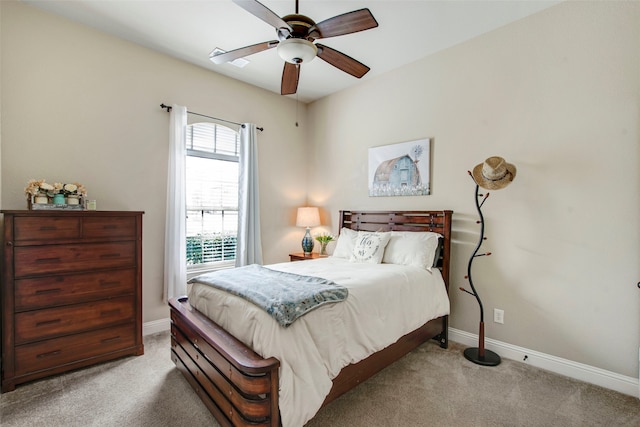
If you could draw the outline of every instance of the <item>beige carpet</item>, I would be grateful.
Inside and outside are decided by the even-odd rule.
[[[463,348],[453,343],[447,351],[429,342],[321,410],[308,426],[619,426],[640,426],[640,401],[636,398],[546,372],[521,363],[507,360],[497,367],[482,367],[466,361],[461,353]],[[31,426],[218,426],[215,421],[170,360],[168,332],[145,337],[145,355],[116,361],[19,386],[13,392],[0,394],[0,423],[1,427]]]

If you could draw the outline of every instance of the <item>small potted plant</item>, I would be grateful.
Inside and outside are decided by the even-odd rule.
[[[327,244],[335,239],[336,238],[332,235],[327,233],[321,233],[323,234],[316,235],[315,239],[319,242],[321,246],[320,249],[320,256],[327,256],[328,254],[326,248],[327,248]]]

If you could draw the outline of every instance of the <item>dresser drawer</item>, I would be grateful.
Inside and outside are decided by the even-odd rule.
[[[66,364],[115,351],[125,349],[135,345],[135,324],[131,324],[110,328],[106,328],[98,330],[60,338],[53,339],[36,343],[17,346],[15,350],[15,361],[16,375],[22,375],[32,372]]]
[[[101,243],[18,247],[14,249],[14,273],[16,277],[77,271],[85,271],[98,269],[134,266],[136,261],[136,242],[125,242]]]
[[[40,217],[16,217],[14,220],[14,237],[15,241],[41,240],[60,239],[76,239],[80,237],[80,223],[81,219],[77,217]]]
[[[111,299],[74,305],[40,310],[16,313],[15,318],[15,344],[20,344],[83,331],[127,321],[133,321],[135,317],[134,297],[119,297]]]
[[[72,304],[81,302],[126,294],[134,294],[136,284],[136,269],[131,269],[81,274],[73,274],[62,276],[53,276],[15,280],[15,310],[20,311],[51,306]]]
[[[82,234],[84,238],[98,238],[127,237],[136,238],[136,217],[87,217],[83,219],[83,223]]]

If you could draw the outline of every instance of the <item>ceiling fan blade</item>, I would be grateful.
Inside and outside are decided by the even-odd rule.
[[[363,77],[370,69],[369,67],[350,57],[336,50],[320,44],[316,44],[318,51],[317,56],[339,69],[357,78]]]
[[[377,27],[378,23],[373,16],[369,9],[365,8],[333,17],[323,21],[317,24],[309,30],[309,35],[314,39],[333,37],[362,31]]]
[[[287,95],[296,93],[299,79],[300,69],[299,64],[293,64],[285,61],[282,78],[281,87],[281,95]]]
[[[232,61],[236,59],[245,57],[277,46],[279,42],[275,40],[271,41],[265,42],[249,46],[222,53],[217,54],[210,56],[211,61],[217,64],[221,64]]]
[[[286,28],[290,33],[294,30],[282,19],[267,7],[255,0],[234,0],[232,1],[248,12],[262,20],[277,29]]]

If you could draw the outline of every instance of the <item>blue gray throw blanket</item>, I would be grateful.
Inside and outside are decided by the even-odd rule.
[[[348,289],[333,282],[322,278],[301,275],[273,270],[255,264],[248,266],[211,272],[192,278],[189,282],[200,282],[217,288],[243,298],[262,308],[284,327],[289,326],[298,318],[310,311],[324,304],[345,300],[348,295]]]

